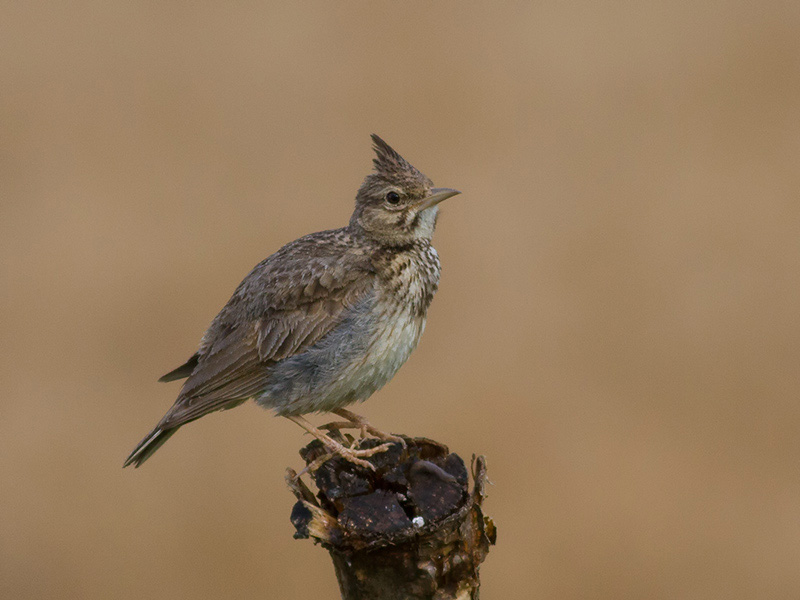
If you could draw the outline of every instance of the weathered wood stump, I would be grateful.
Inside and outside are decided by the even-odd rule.
[[[287,470],[287,481],[297,499],[291,515],[297,538],[310,538],[330,551],[343,600],[466,600],[479,598],[479,569],[497,535],[492,521],[482,513],[481,505],[485,497],[486,465],[482,456],[472,459],[473,490],[469,490],[469,475],[463,460],[443,445],[427,439],[403,437],[407,444],[393,443],[390,449],[368,459],[377,468],[374,472],[337,457],[328,460],[313,474],[312,479],[318,491],[315,495],[291,469]],[[316,440],[300,451],[307,465],[324,454],[324,447]],[[366,448],[379,444],[377,440],[367,439],[360,446]]]

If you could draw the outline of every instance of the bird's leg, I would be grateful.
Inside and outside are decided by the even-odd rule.
[[[321,425],[320,428],[329,431],[338,431],[348,429],[355,429],[359,430],[362,439],[366,438],[370,436],[366,428],[367,424],[361,417],[360,420],[334,421]],[[376,438],[378,436],[371,436]]]
[[[345,429],[355,429],[360,428],[356,425],[355,425],[350,421],[335,421],[321,425],[320,428],[329,432],[336,430],[337,431]]]
[[[347,447],[332,438],[319,429],[315,427],[303,417],[297,416],[286,416],[286,418],[292,421],[300,426],[317,439],[321,441],[326,447],[332,451],[330,455],[323,457],[324,461],[319,459],[311,464],[320,463],[315,465],[316,469],[333,455],[338,455],[355,464],[375,471],[375,466],[362,458],[369,457],[389,449],[391,444],[384,444],[368,449],[358,450]]]
[[[381,431],[370,425],[364,417],[343,408],[330,411],[333,413],[346,419],[355,428],[360,430],[362,438],[371,436],[387,442],[395,442],[400,443],[404,448],[406,445],[404,439],[398,436]],[[337,429],[341,429],[341,423],[337,422],[331,424]]]

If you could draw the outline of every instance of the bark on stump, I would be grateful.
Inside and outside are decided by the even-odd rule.
[[[472,458],[473,490],[469,490],[469,476],[463,460],[443,445],[427,439],[404,437],[407,447],[395,442],[392,448],[368,459],[377,469],[373,472],[337,457],[326,461],[311,477],[318,491],[316,496],[291,469],[287,470],[287,481],[297,499],[290,518],[296,529],[295,538],[310,538],[330,551],[343,600],[477,600],[479,596],[479,567],[497,536],[492,520],[483,515],[481,505],[485,497],[486,469],[484,457]],[[316,440],[301,450],[301,455],[308,465],[325,452],[322,445]],[[369,439],[360,444],[363,449],[381,442]]]

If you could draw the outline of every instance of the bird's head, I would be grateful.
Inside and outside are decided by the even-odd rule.
[[[375,154],[374,171],[367,176],[357,193],[355,210],[351,219],[351,225],[383,245],[400,246],[407,245],[419,240],[430,240],[433,234],[440,202],[461,192],[447,188],[434,188],[431,180],[409,163],[383,140],[373,133],[372,138]]]

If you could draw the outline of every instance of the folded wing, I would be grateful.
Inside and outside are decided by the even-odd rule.
[[[340,230],[332,234],[330,254],[320,253],[319,238],[313,241],[316,247],[314,260],[310,263],[305,252],[308,238],[301,238],[267,259],[250,272],[209,328],[195,357],[165,377],[178,378],[191,368],[177,401],[157,426],[162,429],[175,428],[214,411],[231,408],[256,395],[265,389],[271,365],[302,352],[316,343],[339,324],[347,310],[372,289],[373,281],[369,260],[358,255],[349,255],[345,239],[344,250]]]

